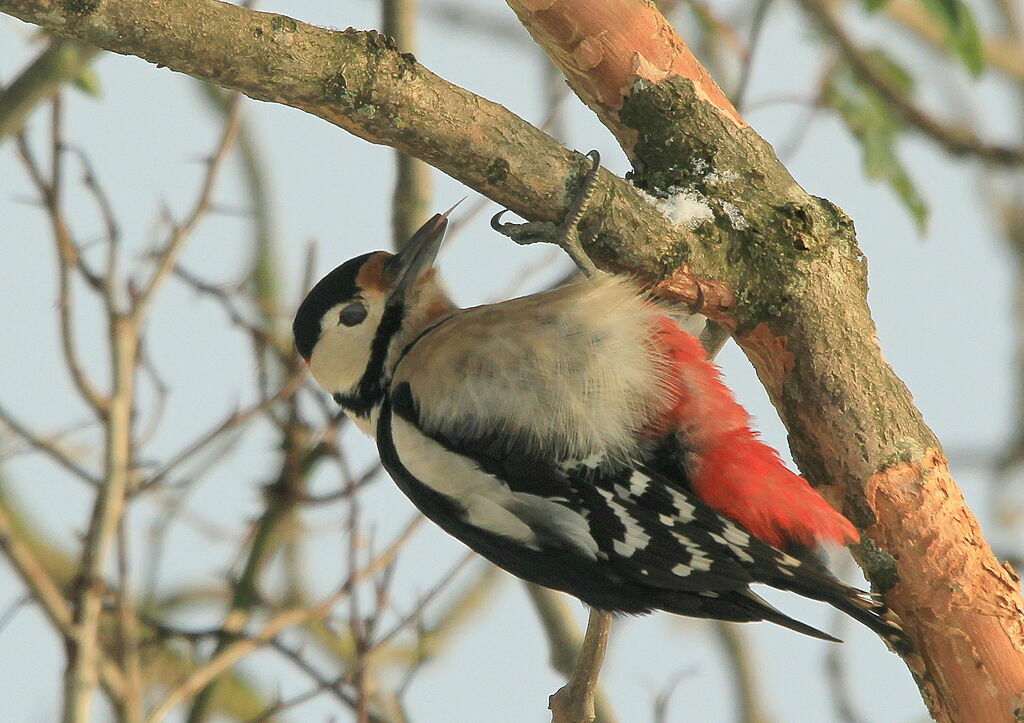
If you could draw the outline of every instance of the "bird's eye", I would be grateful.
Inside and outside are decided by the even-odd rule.
[[[344,325],[350,327],[355,326],[363,322],[367,316],[367,308],[362,302],[353,302],[341,310],[339,317],[339,322]]]

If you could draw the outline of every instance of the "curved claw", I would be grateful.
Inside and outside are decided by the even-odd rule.
[[[699,282],[695,282],[697,297],[694,303],[689,308],[690,314],[697,314],[704,308],[706,300],[704,290]]]
[[[509,211],[507,208],[500,211],[491,218],[490,223],[491,228],[497,232],[505,234],[504,228],[505,224],[502,224],[500,220],[503,215]]]

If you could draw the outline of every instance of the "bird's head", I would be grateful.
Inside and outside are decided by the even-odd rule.
[[[374,402],[369,398],[379,394],[381,381],[394,350],[403,348],[427,325],[454,308],[436,278],[432,265],[440,247],[447,224],[446,214],[436,214],[416,232],[399,253],[373,252],[350,259],[333,270],[311,289],[297,311],[293,326],[296,347],[317,381],[327,392],[367,404]]]

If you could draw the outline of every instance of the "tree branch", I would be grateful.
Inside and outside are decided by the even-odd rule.
[[[392,249],[400,249],[419,227],[431,215],[430,206],[432,193],[429,167],[416,158],[400,150],[395,152],[396,176],[392,201]],[[399,50],[410,53],[416,51],[416,32],[417,0],[382,0],[383,16],[381,30],[387,36],[391,37]]]
[[[308,25],[284,16],[259,12],[214,0],[168,0],[155,5],[145,0],[112,0],[71,5],[33,0],[0,0],[1,11],[118,53],[134,55],[262,100],[278,102],[308,111],[370,142],[391,146],[427,162],[529,220],[559,221],[569,207],[574,180],[589,167],[588,162],[505,108],[438,78],[375,31],[334,31]],[[677,243],[698,241],[687,228],[674,225],[628,183],[607,172],[600,173],[594,206],[605,212],[604,231],[595,253],[605,267],[627,269],[656,280],[675,270]],[[705,288],[707,311],[728,302]],[[697,299],[695,287],[671,289],[682,294],[681,300],[691,303]],[[618,258],[628,256],[628,265]]]
[[[870,56],[857,46],[839,20],[834,9],[827,3],[820,0],[800,0],[801,5],[807,13],[837,45],[844,57],[864,82],[870,85],[905,122],[941,146],[946,152],[958,156],[973,156],[996,165],[1017,166],[1024,164],[1024,148],[989,144],[979,138],[968,128],[945,124],[930,115],[917,105],[880,70]]]
[[[524,584],[537,612],[548,641],[551,666],[568,678],[573,674],[582,646],[582,637],[569,609],[565,596],[561,593],[529,583]],[[593,693],[596,723],[615,723],[616,717],[602,688],[597,684]]]
[[[724,319],[753,365],[789,430],[792,452],[805,475],[864,532],[855,552],[869,579],[902,618],[917,652],[904,655],[934,716],[941,720],[975,721],[1011,719],[1024,686],[1024,608],[1016,576],[995,558],[953,479],[937,441],[917,411],[907,390],[881,356],[866,299],[866,268],[849,218],[833,205],[802,190],[763,139],[737,119],[731,105],[723,104],[701,69],[692,69],[678,46],[682,43],[663,19],[641,17],[658,12],[643,0],[508,1],[532,35],[562,68],[574,91],[599,114],[634,160],[634,182],[642,188],[679,189],[689,203],[707,204],[694,228],[705,244],[689,248],[679,271],[658,288],[693,283],[691,268],[721,283],[738,301]],[[644,30],[624,37],[624,27]]]
[[[602,172],[594,205],[604,213],[604,234],[587,250],[603,267],[661,280],[659,292],[693,302],[702,289],[707,314],[733,331],[789,429],[792,451],[802,470],[865,533],[856,553],[870,580],[903,619],[916,652],[905,657],[937,719],[966,721],[1011,719],[1024,686],[1024,609],[1015,575],[996,560],[948,472],[946,460],[904,386],[881,356],[866,299],[866,269],[850,220],[839,208],[802,190],[761,137],[748,128],[655,7],[644,0],[509,0],[529,30],[565,73],[573,88],[612,130],[635,165],[634,184],[666,196],[656,207],[622,180]],[[421,158],[531,220],[557,221],[564,214],[572,187],[588,165],[518,117],[431,74],[375,33],[336,32],[210,0],[0,1],[0,10],[114,51],[136,55],[250,95],[302,108],[375,143],[391,145]]]
[[[598,688],[599,674],[606,653],[612,620],[611,614],[595,609],[591,609],[587,628],[578,658],[568,682],[550,697],[549,707],[552,712],[552,723],[592,723],[595,718],[595,694]]]

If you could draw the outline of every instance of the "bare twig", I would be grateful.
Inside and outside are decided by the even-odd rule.
[[[288,647],[279,640],[271,641],[271,647],[293,663],[315,683],[315,687],[309,691],[286,701],[282,701],[272,706],[253,719],[251,723],[272,719],[287,710],[326,692],[330,693],[337,699],[351,709],[356,709],[356,700],[349,694],[342,689],[343,683],[343,676],[330,680],[321,675],[308,661],[301,653]],[[372,710],[367,715],[370,723],[391,723],[386,719],[376,716]]]
[[[11,621],[16,617],[17,613],[31,602],[33,598],[29,592],[17,598],[9,605],[7,609],[0,613],[0,636]]]
[[[285,611],[272,616],[255,636],[236,637],[204,665],[197,668],[170,690],[155,707],[147,719],[147,723],[156,723],[163,720],[175,707],[201,690],[252,652],[269,643],[287,628],[323,619],[329,615],[337,603],[350,594],[360,582],[375,574],[393,562],[399,550],[412,535],[422,518],[417,516],[399,533],[387,547],[364,567],[349,577],[338,591],[316,605]]]
[[[271,396],[253,404],[242,410],[233,411],[207,431],[197,436],[194,441],[181,450],[138,486],[137,492],[145,492],[161,484],[176,470],[218,441],[225,435],[238,430],[276,403],[291,396],[306,382],[305,375],[297,374]]]
[[[428,216],[432,193],[431,189],[430,168],[423,162],[401,151],[395,150],[396,176],[392,201],[392,247],[397,250],[401,248]],[[382,0],[382,32],[392,37],[400,51],[410,53],[416,52],[417,0]]]
[[[587,629],[577,662],[569,681],[549,698],[549,707],[552,712],[552,723],[591,723],[595,718],[594,696],[598,683],[600,671],[606,652],[612,619],[609,613],[593,609],[590,613]]]
[[[175,227],[167,244],[157,255],[157,266],[150,279],[139,291],[127,312],[117,308],[113,290],[117,279],[106,277],[102,286],[105,292],[112,377],[111,392],[103,409],[106,438],[104,458],[104,483],[99,489],[83,544],[78,577],[73,587],[75,633],[68,647],[68,660],[64,683],[64,723],[79,723],[89,720],[100,648],[99,633],[104,588],[102,575],[123,516],[132,476],[134,451],[133,412],[141,330],[149,307],[160,284],[173,267],[177,254],[208,208],[218,170],[227,154],[237,129],[237,109],[226,124],[208,168],[193,211],[184,224]],[[57,127],[55,123],[55,166],[47,200],[56,228],[59,190]],[[72,259],[68,255],[73,247],[68,237],[62,247],[62,274],[66,275]],[[117,268],[112,262],[107,270]]]
[[[30,430],[0,405],[0,421],[9,428],[30,446],[42,453],[76,477],[96,488],[101,483],[95,475],[77,463],[67,451],[63,449],[52,437],[48,438]]]
[[[194,670],[164,696],[146,719],[148,723],[159,723],[178,705],[200,691],[207,685],[255,650],[269,643],[287,628],[327,616],[338,602],[350,593],[351,585],[347,583],[341,589],[315,606],[285,611],[272,617],[255,636],[237,638],[225,647],[206,664]]]
[[[877,92],[904,121],[937,143],[950,154],[961,156],[972,156],[994,164],[1006,166],[1018,166],[1024,163],[1024,148],[999,145],[988,143],[980,138],[969,128],[948,125],[930,115],[910,100],[902,90],[894,85],[888,77],[856,43],[848,33],[829,4],[823,0],[800,0],[801,6],[833,40],[857,74]]]
[[[537,612],[548,641],[551,666],[568,678],[573,672],[582,646],[582,634],[574,620],[565,596],[553,590],[527,583],[526,588]],[[616,717],[602,688],[598,686],[594,693],[595,712],[598,723],[614,723]]]
[[[753,68],[753,63],[760,38],[762,33],[767,12],[772,4],[772,0],[758,0],[755,7],[748,39],[744,53],[739,78],[736,89],[731,99],[737,109],[742,111]]]
[[[134,586],[129,564],[129,544],[125,514],[118,522],[117,544],[118,584],[116,614],[121,668],[125,678],[125,692],[119,699],[119,717],[127,723],[137,723],[142,720],[143,691],[143,680],[139,646],[138,617],[133,598]]]
[[[9,516],[4,506],[0,505],[0,547],[28,589],[33,598],[39,605],[56,629],[68,641],[75,634],[72,613],[62,591],[47,572],[45,567],[28,546],[18,537],[16,524]],[[119,668],[103,656],[98,667],[104,685],[116,698],[121,696],[125,686],[125,680]]]
[[[102,282],[86,265],[73,241],[71,232],[60,205],[59,172],[46,181],[30,149],[25,136],[19,132],[17,142],[20,157],[47,210],[58,258],[58,305],[60,324],[60,336],[64,361],[77,391],[99,419],[103,420],[110,402],[109,398],[98,390],[85,371],[79,355],[74,333],[72,283],[71,270],[76,268],[93,288],[102,287]],[[59,139],[60,104],[54,101],[53,126],[54,137]],[[56,153],[53,163],[55,169],[59,169],[60,142],[56,139],[53,144]]]
[[[237,135],[240,121],[240,94],[234,94],[231,108],[229,112],[218,144],[208,162],[207,169],[199,193],[187,218],[182,223],[173,223],[170,237],[165,246],[156,255],[157,264],[148,281],[141,286],[132,308],[132,316],[136,319],[144,318],[155,294],[161,283],[171,272],[184,245],[191,233],[210,209],[212,201],[212,194],[220,171]]]
[[[767,723],[773,719],[765,710],[764,702],[765,697],[759,687],[758,668],[749,648],[749,642],[738,624],[720,621],[715,621],[712,626],[725,651],[727,660],[732,670],[732,680],[736,688],[736,696],[739,712],[737,720],[743,723]]]

